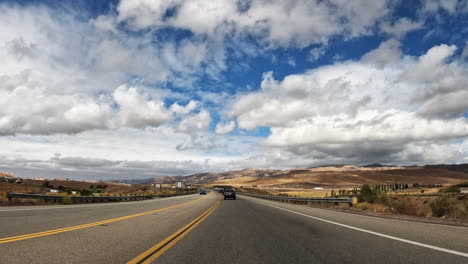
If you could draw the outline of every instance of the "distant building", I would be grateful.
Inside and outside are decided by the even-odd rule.
[[[229,185],[217,185],[213,186],[213,189],[217,191],[228,189],[233,189],[233,186]]]
[[[186,186],[185,182],[179,181],[175,183],[175,187],[181,189],[187,188],[186,187]]]
[[[55,189],[50,189],[50,192],[53,193],[58,193],[59,191]]]

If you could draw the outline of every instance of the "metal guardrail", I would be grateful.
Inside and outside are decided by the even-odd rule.
[[[90,202],[97,202],[118,201],[141,200],[148,199],[169,197],[193,194],[192,192],[184,193],[167,194],[153,195],[141,195],[119,196],[71,196],[49,195],[34,194],[16,193],[8,192],[6,197],[10,200],[14,198],[33,199],[42,199],[46,201],[62,201],[62,199],[70,199],[71,201]]]
[[[351,206],[358,203],[358,201],[357,197],[341,198],[315,198],[293,197],[277,196],[267,195],[263,195],[247,193],[239,192],[239,194],[253,197],[267,199],[271,200],[286,201],[301,202],[305,203],[309,202],[326,203],[347,203]]]

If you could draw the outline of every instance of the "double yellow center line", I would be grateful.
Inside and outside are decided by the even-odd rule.
[[[10,237],[0,239],[0,244],[23,240],[55,234],[60,233],[81,229],[96,226],[110,223],[128,219],[150,214],[186,205],[196,202],[207,197],[205,196],[189,202],[188,202],[172,206],[150,211],[145,212],[111,219],[85,224],[69,227],[40,232]]]
[[[128,262],[128,264],[146,264],[151,263],[154,261],[186,235],[199,224],[205,219],[218,207],[221,202],[221,197],[213,206],[198,217],[194,220],[171,235],[166,238],[154,246],[150,248],[133,259]]]

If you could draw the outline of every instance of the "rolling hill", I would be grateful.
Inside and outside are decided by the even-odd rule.
[[[177,181],[184,181],[188,183],[208,185],[223,185],[246,186],[256,185],[266,187],[283,187],[300,186],[309,187],[327,185],[356,185],[382,183],[396,183],[410,184],[417,183],[426,185],[435,184],[457,184],[461,182],[468,181],[468,173],[464,173],[466,164],[456,165],[420,166],[413,166],[407,167],[372,164],[372,166],[361,167],[352,165],[337,165],[325,166],[301,169],[279,170],[247,169],[236,171],[230,171],[219,173],[208,172],[185,176],[172,176],[157,178],[151,181],[154,183],[173,183]]]

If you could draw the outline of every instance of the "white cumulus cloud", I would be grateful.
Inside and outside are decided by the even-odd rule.
[[[255,36],[259,41],[271,46],[295,46],[304,47],[314,43],[326,43],[333,35],[344,34],[352,37],[368,34],[371,28],[381,18],[387,14],[389,10],[387,1],[370,1],[366,0],[352,1],[333,0],[325,1],[294,0],[280,1],[255,0],[251,1],[236,1],[232,0],[210,1],[197,0],[193,1],[177,0],[168,1],[156,0],[151,1],[137,0],[122,0],[117,7],[119,20],[128,22],[134,29],[157,28],[167,26],[189,30],[196,34],[201,34],[216,38],[221,36],[232,35],[242,37],[246,35]],[[366,7],[366,12],[362,12],[362,7]]]
[[[456,58],[451,58],[456,50],[456,46],[441,45],[432,47],[424,54],[418,57],[403,55],[396,40],[389,40],[356,61],[346,61],[316,68],[301,74],[289,75],[280,80],[275,80],[272,73],[266,73],[263,78],[260,91],[240,95],[229,107],[229,116],[236,118],[239,128],[250,130],[265,126],[270,127],[270,134],[264,143],[268,146],[283,148],[303,157],[314,153],[315,157],[348,157],[346,153],[354,153],[362,158],[387,156],[391,160],[396,160],[396,153],[408,153],[410,147],[434,144],[454,148],[453,142],[468,137],[468,121],[464,114],[468,109],[466,94],[468,67]]]
[[[126,126],[140,128],[151,126],[158,126],[172,118],[171,113],[164,107],[164,102],[157,98],[151,98],[150,94],[144,92],[141,88],[135,87],[120,86],[113,92],[113,97],[119,108],[119,114],[121,125]]]
[[[230,122],[222,123],[218,123],[216,126],[216,130],[215,130],[217,134],[226,134],[234,130],[235,126],[235,121],[228,121]]]
[[[198,131],[202,131],[207,129],[211,122],[211,117],[209,112],[204,109],[202,109],[199,113],[189,116],[185,118],[180,122],[178,126],[178,130],[183,132],[192,133]]]

